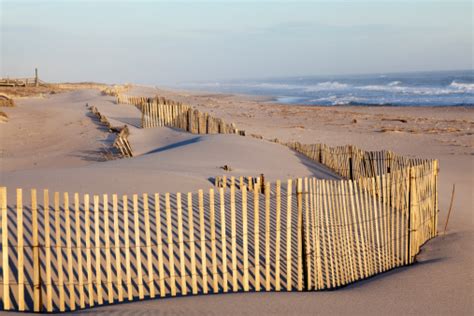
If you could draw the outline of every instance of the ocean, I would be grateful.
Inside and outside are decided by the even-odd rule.
[[[191,83],[180,85],[181,88],[228,93],[237,93],[273,97],[276,102],[283,103],[293,103],[309,105],[324,105],[328,106],[345,105],[375,105],[412,106],[474,106],[474,70],[456,71],[420,72],[383,74],[322,76],[309,76],[278,78],[271,78],[255,80],[233,80],[218,82],[209,82]]]

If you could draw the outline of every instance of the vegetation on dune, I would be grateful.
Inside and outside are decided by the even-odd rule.
[[[124,85],[115,85],[108,87],[103,88],[101,91],[102,95],[115,96],[115,97],[122,93],[126,92],[130,89],[132,85],[130,84],[126,84]]]
[[[53,94],[75,90],[84,89],[98,89],[102,90],[108,86],[106,84],[90,82],[83,82],[79,83],[69,83],[41,84],[36,87],[34,86],[20,87],[0,86],[0,93],[10,97],[29,97],[40,96],[48,94]]]

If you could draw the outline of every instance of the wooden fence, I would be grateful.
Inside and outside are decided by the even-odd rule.
[[[214,179],[214,183],[215,187],[220,188],[229,188],[233,186],[241,190],[245,187],[249,191],[258,190],[258,192],[263,193],[265,192],[265,179],[263,174],[259,175],[261,176],[255,177],[250,176],[246,177],[240,176],[239,178],[231,177],[227,177],[226,175],[220,176],[216,176]]]
[[[159,127],[164,126],[178,128],[194,134],[237,134],[245,136],[245,131],[237,129],[235,125],[226,123],[221,119],[202,112],[187,105],[161,97],[148,98],[144,97],[136,97],[119,94],[117,97],[117,103],[132,104],[136,106],[142,113],[142,127],[145,128]]]
[[[133,153],[128,137],[130,133],[127,125],[119,127],[115,127],[111,125],[106,116],[101,114],[95,106],[89,106],[90,111],[97,117],[102,124],[106,126],[109,131],[115,133],[116,135],[115,139],[112,146],[117,149],[120,153],[122,157],[133,157]]]
[[[397,267],[413,263],[422,245],[437,234],[437,161],[409,160],[406,166],[383,162],[392,168],[388,174],[386,167],[368,167],[353,161],[353,165],[364,169],[351,171],[362,176],[366,170],[376,170],[371,177],[355,176],[353,180],[326,180],[307,178],[273,183],[265,182],[263,192],[257,184],[249,191],[244,181],[238,190],[236,179],[230,178],[230,186],[200,190],[196,193],[112,195],[84,195],[33,190],[25,195],[21,189],[10,191],[0,188],[1,237],[1,307],[5,310],[48,312],[74,310],[118,302],[140,300],[146,298],[246,291],[300,291],[333,289]],[[333,168],[347,174],[348,164],[338,157],[339,165]],[[389,155],[391,161],[404,161]]]

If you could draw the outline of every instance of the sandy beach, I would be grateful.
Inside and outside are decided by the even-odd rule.
[[[233,123],[248,134],[262,135],[264,139],[231,135],[193,135],[179,130],[164,127],[144,129],[140,128],[141,113],[135,106],[115,104],[115,97],[102,95],[97,89],[82,89],[35,97],[15,98],[16,107],[0,109],[8,115],[8,122],[0,123],[0,153],[1,185],[12,189],[18,187],[56,190],[83,193],[116,193],[121,194],[188,191],[212,188],[211,178],[224,173],[221,167],[227,165],[233,167],[228,176],[243,176],[264,174],[269,181],[309,176],[325,179],[338,179],[336,175],[323,165],[314,162],[284,146],[267,141],[276,138],[282,141],[298,141],[304,143],[324,143],[332,146],[351,144],[366,150],[390,150],[406,156],[439,159],[439,236],[426,244],[414,265],[396,269],[333,291],[294,293],[246,293],[207,295],[149,300],[95,308],[76,313],[166,315],[224,315],[327,314],[448,315],[468,315],[474,313],[474,246],[474,136],[474,107],[375,107],[353,106],[325,107],[275,104],[263,97],[160,89],[154,87],[134,86],[127,95],[146,96],[161,96],[193,106],[202,111]],[[86,104],[95,106],[115,126],[127,125],[130,131],[129,141],[136,155],[132,158],[111,160],[107,153],[113,140],[112,136],[90,112]],[[456,188],[451,216],[446,234],[444,229],[454,183]]]

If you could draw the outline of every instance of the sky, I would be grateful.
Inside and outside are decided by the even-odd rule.
[[[137,84],[170,85],[197,82],[208,82],[231,79],[318,75],[473,69],[473,7],[471,2],[415,0],[405,1],[272,1],[118,1],[44,1],[0,0],[1,20],[1,54],[0,77],[31,77],[38,66],[41,79],[52,82],[90,81],[112,83],[132,82]]]

